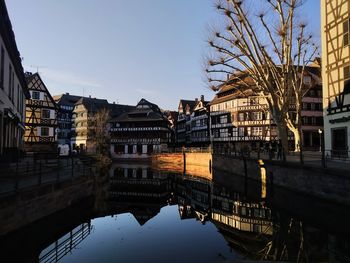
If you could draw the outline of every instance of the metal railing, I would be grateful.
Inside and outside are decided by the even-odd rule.
[[[91,162],[87,161],[83,158],[75,156],[65,157],[58,157],[56,154],[44,153],[34,154],[32,156],[17,160],[16,162],[1,164],[0,171],[0,194],[7,194],[19,191],[27,188],[49,184],[65,181],[79,176],[92,176],[92,171]]]
[[[67,234],[63,237],[56,241],[43,251],[45,253],[43,255],[39,254],[39,262],[48,263],[57,262],[74,249],[91,233],[92,226],[90,221],[86,223],[84,223],[72,230]]]

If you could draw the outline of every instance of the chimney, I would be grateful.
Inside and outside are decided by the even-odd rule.
[[[91,99],[91,95],[89,95],[90,100]]]
[[[68,91],[67,93],[66,91],[66,95],[69,95]]]
[[[195,102],[198,102],[198,98],[195,98]]]
[[[204,95],[201,95],[200,99],[203,103],[204,101]]]

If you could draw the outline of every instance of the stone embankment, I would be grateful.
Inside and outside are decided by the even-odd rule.
[[[327,169],[316,167],[306,166],[302,166],[296,163],[284,163],[280,161],[264,161],[264,167],[266,171],[266,181],[268,184],[286,188],[290,190],[333,201],[346,205],[350,205],[350,171],[346,172],[339,169]],[[261,167],[257,159],[243,158],[238,156],[220,155],[213,155],[210,153],[176,153],[172,154],[156,154],[152,160],[152,164],[156,169],[173,171],[212,178],[212,170],[225,172],[240,176],[245,177],[261,182]]]

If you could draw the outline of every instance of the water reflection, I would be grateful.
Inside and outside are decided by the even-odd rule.
[[[40,253],[39,262],[201,262],[219,262],[253,260],[268,261],[313,262],[350,262],[350,248],[348,223],[350,218],[348,209],[293,193],[289,193],[284,189],[272,188],[265,182],[255,182],[239,177],[213,172],[212,178],[179,174],[153,170],[149,166],[140,164],[128,164],[120,165],[114,164],[108,175],[96,182],[98,186],[91,210],[91,221],[84,218],[81,225],[76,225]]]

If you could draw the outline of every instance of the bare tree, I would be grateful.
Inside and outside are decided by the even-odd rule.
[[[209,59],[206,70],[212,89],[217,90],[228,81],[227,74],[231,82],[235,80],[240,83],[238,89],[252,88],[256,94],[266,97],[273,119],[277,126],[278,133],[282,143],[285,155],[288,148],[288,129],[293,132],[295,141],[296,151],[300,150],[301,118],[301,99],[305,91],[304,77],[306,65],[313,60],[318,51],[318,46],[312,43],[313,36],[306,33],[306,25],[302,23],[297,23],[296,10],[303,4],[302,0],[228,0],[217,2],[216,9],[223,15],[225,23],[224,28],[216,30],[208,42],[213,53]],[[245,81],[247,74],[252,80],[253,84]],[[252,10],[258,5],[259,11]],[[294,114],[290,113],[295,106]]]
[[[96,154],[100,156],[105,156],[106,158],[109,154],[109,145],[110,139],[108,125],[109,114],[109,110],[104,108],[102,108],[93,115],[90,120],[89,127],[89,137],[95,149]]]

